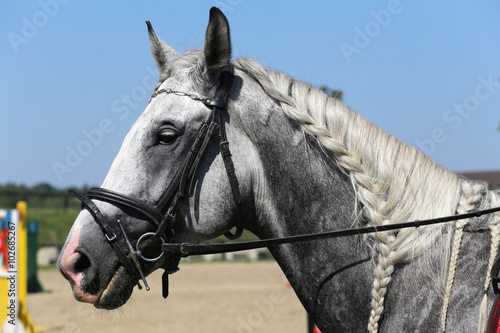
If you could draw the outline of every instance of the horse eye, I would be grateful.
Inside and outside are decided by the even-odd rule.
[[[175,129],[168,127],[170,128],[165,128],[160,131],[158,137],[158,144],[168,145],[174,143],[178,137],[178,133]]]

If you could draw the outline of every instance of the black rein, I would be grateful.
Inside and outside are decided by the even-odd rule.
[[[457,215],[438,218],[386,225],[365,227],[361,228],[347,229],[318,233],[277,238],[259,240],[244,242],[228,243],[210,244],[166,243],[162,244],[162,252],[179,253],[184,256],[193,255],[200,255],[221,253],[234,252],[266,247],[276,245],[300,242],[323,239],[351,236],[409,228],[449,222],[476,217],[500,211],[500,207],[499,207]]]

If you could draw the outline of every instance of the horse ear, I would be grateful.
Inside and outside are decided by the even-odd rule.
[[[226,17],[224,15],[218,8],[212,7],[210,11],[210,16],[205,38],[203,49],[205,64],[205,71],[210,80],[214,80],[222,69],[231,61],[231,45],[229,24]]]
[[[167,44],[157,36],[150,22],[146,21],[148,29],[150,46],[153,57],[156,63],[159,74],[165,74],[166,65],[179,57],[180,55],[177,51]]]

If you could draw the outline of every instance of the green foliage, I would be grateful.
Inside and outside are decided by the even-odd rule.
[[[35,220],[39,222],[39,226],[38,243],[41,245],[63,245],[74,221],[81,209],[70,208],[66,209],[58,208],[30,208],[28,205],[28,213],[27,217],[28,221]]]
[[[67,189],[58,189],[47,183],[40,183],[30,187],[28,187],[22,184],[18,185],[10,183],[5,184],[0,184],[0,208],[9,209],[15,208],[18,201],[27,201],[28,205],[28,208],[58,208],[62,209],[75,208],[81,207],[79,201],[68,194]],[[85,186],[81,188],[75,188],[78,192],[86,193],[89,187]]]
[[[15,209],[17,201],[27,201],[28,207],[27,221],[35,220],[39,222],[39,230],[38,243],[42,245],[60,245],[64,244],[67,235],[76,217],[81,209],[80,203],[77,199],[72,197],[67,193],[67,189],[58,189],[47,183],[41,183],[30,187],[8,183],[0,186],[0,208],[5,209]],[[89,187],[85,186],[76,190],[85,194]]]

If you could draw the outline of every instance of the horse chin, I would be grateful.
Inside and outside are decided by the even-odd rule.
[[[133,291],[134,286],[136,285],[137,281],[128,274],[123,266],[120,266],[118,270],[114,273],[105,289],[100,292],[97,301],[92,304],[97,308],[110,310],[115,309],[123,305],[127,302],[131,295]]]

